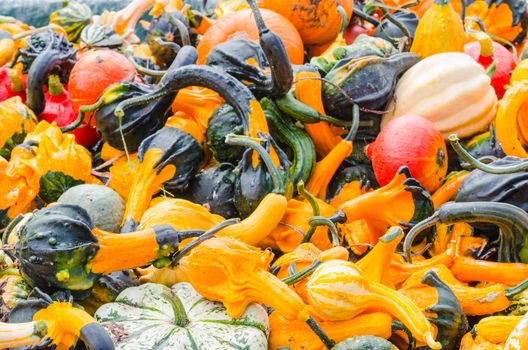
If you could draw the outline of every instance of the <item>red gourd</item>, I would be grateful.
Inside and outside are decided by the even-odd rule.
[[[14,96],[20,96],[25,103],[26,97],[26,83],[20,74],[14,69],[6,67],[2,67],[0,70],[0,102],[8,99]]]
[[[493,42],[486,34],[483,34],[487,37],[480,40],[467,43],[464,47],[464,52],[474,59],[486,69],[493,64],[494,60],[496,64],[496,68],[491,77],[491,84],[495,91],[498,99],[502,98],[505,92],[505,85],[509,85],[510,74],[516,66],[516,62],[513,54],[503,46],[497,42]]]
[[[445,178],[447,171],[447,154],[445,142],[441,134],[429,120],[418,116],[406,115],[395,119],[388,123],[381,131],[375,141],[366,147],[366,154],[371,159],[375,175],[380,187],[388,184],[401,166],[408,166],[412,176],[417,179],[430,193],[438,188]]]
[[[68,89],[74,110],[78,113],[80,106],[85,105],[90,105],[96,102],[101,93],[109,86],[115,83],[125,80],[132,80],[137,74],[136,70],[130,61],[123,55],[115,51],[106,50],[100,50],[90,51],[82,55],[71,71],[68,85]],[[87,113],[85,119],[90,119],[91,113]],[[95,125],[95,120],[91,117],[91,125]]]
[[[52,75],[49,77],[48,88],[45,88],[45,107],[43,111],[39,116],[39,120],[44,120],[50,123],[55,122],[60,127],[68,125],[77,119],[78,114],[74,109],[68,91],[62,86],[57,75]],[[99,139],[99,135],[93,126],[84,124],[70,133],[74,135],[77,143],[87,147],[93,146]]]

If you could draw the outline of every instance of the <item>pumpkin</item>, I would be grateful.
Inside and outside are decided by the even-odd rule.
[[[206,31],[197,47],[199,57],[198,64],[204,64],[209,53],[213,48],[222,43],[236,37],[241,38],[248,38],[256,42],[259,38],[259,33],[250,9],[246,9],[230,13],[219,20]],[[304,61],[304,48],[302,40],[297,30],[286,18],[279,14],[270,10],[262,9],[261,12],[265,22],[269,29],[281,37],[289,57],[292,64],[302,64]]]
[[[106,304],[97,310],[94,316],[107,330],[116,345],[116,349],[145,350],[156,349],[234,349],[263,350],[267,349],[267,337],[269,333],[268,317],[265,309],[257,304],[250,304],[240,317],[234,318],[227,315],[224,306],[220,303],[207,300],[194,289],[190,283],[177,283],[171,288],[161,285],[149,283],[136,287],[127,288],[119,294],[113,303]]]
[[[83,184],[71,188],[67,190],[57,199],[57,203],[62,204],[69,204],[78,205],[86,210],[95,226],[105,231],[114,232],[118,232],[122,221],[125,208],[125,203],[121,197],[115,191],[108,187],[94,184]]]
[[[90,51],[82,54],[72,69],[67,88],[74,108],[78,113],[81,106],[95,103],[104,90],[109,86],[123,80],[131,80],[135,77],[137,73],[135,68],[125,56],[113,50],[102,49]],[[95,120],[91,119],[91,125],[95,125]],[[86,118],[86,122],[90,118]]]
[[[0,119],[0,155],[6,159],[9,160],[12,149],[23,141],[27,133],[33,131],[36,126],[37,120],[33,112],[22,103],[22,99],[16,96],[0,102],[0,114],[3,116]]]
[[[447,171],[447,150],[442,136],[434,127],[433,123],[421,117],[407,115],[396,119],[387,124],[373,143],[369,144],[366,149],[367,156],[372,160],[372,165],[378,182],[382,187],[391,181],[400,166],[407,166],[412,176],[431,193],[438,188],[445,178]]]
[[[352,15],[354,2],[350,0],[324,0],[315,2],[304,0],[260,0],[259,6],[281,14],[296,27],[305,45],[319,45],[327,43],[335,39],[340,31],[342,20],[341,14],[337,10],[338,6],[343,6],[349,20]]]
[[[423,58],[426,58],[435,54],[447,52],[463,52],[465,44],[467,40],[463,25],[462,20],[450,4],[450,0],[435,0],[419,21],[411,48],[411,52],[416,54]]]
[[[495,116],[497,98],[494,90],[490,85],[490,79],[485,73],[484,68],[468,56],[462,53],[450,52],[431,56],[421,61],[409,69],[401,78],[396,86],[393,99],[387,109],[388,113],[383,116],[382,123],[382,128],[392,119],[409,114],[418,115],[432,121],[436,128],[446,138],[452,133],[456,133],[460,137],[470,136],[486,128]]]

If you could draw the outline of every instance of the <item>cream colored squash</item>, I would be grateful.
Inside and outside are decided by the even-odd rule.
[[[400,116],[412,114],[429,119],[446,139],[451,133],[456,133],[461,138],[470,136],[487,128],[488,124],[495,118],[497,98],[483,67],[466,54],[454,52],[433,55],[421,61],[409,69],[401,78],[397,84],[393,98],[388,107],[389,113],[384,116],[382,122],[382,127],[391,120]]]

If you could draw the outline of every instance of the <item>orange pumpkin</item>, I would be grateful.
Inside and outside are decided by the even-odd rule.
[[[352,14],[353,6],[353,0],[321,0],[317,1],[309,0],[259,0],[259,6],[279,13],[288,19],[296,27],[300,34],[305,45],[319,45],[327,43],[335,39],[341,29],[342,18],[340,14],[337,10],[337,6],[342,6],[346,12],[349,20]]]
[[[246,9],[230,13],[216,22],[206,31],[197,48],[199,57],[197,62],[204,65],[208,53],[216,46],[233,38],[248,38],[254,41],[259,42],[259,37],[258,30],[250,9]],[[287,51],[290,60],[292,64],[303,64],[304,60],[304,48],[302,40],[294,25],[288,21],[285,17],[275,12],[263,9],[261,12],[265,22],[269,29],[281,37]]]

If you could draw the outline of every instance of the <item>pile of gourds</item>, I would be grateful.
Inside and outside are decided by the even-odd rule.
[[[94,350],[207,349],[357,350],[362,349],[528,349],[528,49],[524,48],[528,26],[528,6],[524,0],[417,0],[133,0],[121,9],[94,14],[88,3],[68,1],[49,15],[49,25],[35,28],[16,19],[17,10],[0,16],[0,349],[90,349]]]

